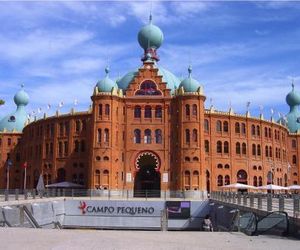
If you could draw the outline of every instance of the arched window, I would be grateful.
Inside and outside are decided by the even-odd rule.
[[[228,132],[229,128],[228,127],[228,123],[229,122],[225,121],[223,123],[223,130],[224,132]]]
[[[218,169],[222,169],[223,167],[223,165],[222,164],[218,164],[217,167]]]
[[[110,105],[109,104],[105,104],[105,115],[108,116],[110,115]]]
[[[292,157],[292,164],[297,164],[297,157],[298,156],[294,155]]]
[[[272,138],[272,135],[271,128],[269,128],[269,138]]]
[[[220,174],[217,178],[217,185],[219,186],[223,186],[223,176],[221,175]]]
[[[109,157],[108,156],[104,156],[103,159],[105,161],[109,161]]]
[[[256,133],[257,131],[257,136],[260,136],[260,126],[258,124],[256,128],[257,129]]]
[[[254,144],[252,144],[252,155],[255,156],[256,154],[256,145]]]
[[[66,177],[66,173],[65,169],[61,168],[60,167],[57,171],[57,182],[63,182],[67,179],[65,179]]]
[[[192,114],[193,116],[197,116],[197,105],[195,104],[193,104],[192,109]]]
[[[207,140],[205,140],[205,152],[208,153],[209,153],[209,141]]]
[[[145,80],[140,86],[140,89],[136,91],[135,95],[162,95],[161,90],[160,92],[157,88],[157,86],[153,81],[149,80]]]
[[[102,104],[99,104],[98,107],[98,116],[102,116]]]
[[[158,118],[162,118],[162,107],[160,106],[156,106],[155,109],[155,117]]]
[[[246,143],[242,143],[242,154],[245,155],[247,154],[247,148]]]
[[[229,153],[229,144],[226,140],[224,143],[224,153]]]
[[[197,142],[198,140],[198,136],[197,129],[193,129],[193,131],[192,138],[193,142]]]
[[[238,141],[236,144],[236,154],[240,155],[239,154],[241,153],[241,149],[240,144]]]
[[[151,130],[150,129],[146,129],[144,132],[144,143],[147,144],[151,144]]]
[[[209,132],[209,122],[206,118],[204,121],[204,130],[205,132]]]
[[[75,144],[74,150],[75,152],[79,152],[79,149],[80,145],[78,140],[75,140],[74,144]]]
[[[243,135],[244,134],[245,136],[246,132],[246,127],[245,123],[242,123],[241,129],[242,127],[241,131]]]
[[[199,173],[196,169],[194,172],[193,170],[193,182],[192,182],[194,190],[198,190],[199,186]]]
[[[155,132],[155,141],[157,144],[161,144],[162,142],[162,131],[160,129],[156,129]]]
[[[267,137],[268,137],[268,128],[266,126],[264,129],[264,136]]]
[[[272,148],[270,145],[269,150],[269,156],[272,157],[272,152],[273,154]]]
[[[147,105],[146,107],[145,105],[145,112],[144,117],[147,118],[151,118],[152,116],[151,106]]]
[[[97,142],[100,143],[101,143],[102,137],[102,130],[99,128],[97,131]]]
[[[198,162],[199,160],[199,158],[197,157],[193,157],[193,161]]]
[[[81,152],[85,152],[85,141],[83,140],[81,140]]]
[[[77,174],[73,174],[72,179],[73,184],[74,183],[78,183]]]
[[[253,167],[253,170],[257,170],[257,166],[255,164]]]
[[[135,106],[134,111],[134,118],[141,118],[141,107],[139,106]]]
[[[258,183],[259,186],[262,186],[263,185],[262,181],[262,177],[260,175],[258,179],[259,180]]]
[[[190,130],[188,129],[185,130],[186,143],[190,143]]]
[[[185,110],[186,116],[190,116],[190,105],[188,104],[185,105]]]
[[[297,143],[295,139],[293,139],[292,142],[292,148],[296,148],[297,147]]]
[[[217,151],[216,149],[217,153],[222,153],[222,142],[221,141],[217,141]]]
[[[239,134],[240,132],[240,123],[236,122],[235,125],[235,133]]]
[[[265,146],[265,156],[268,157],[269,155],[269,153],[268,146]]]
[[[258,170],[262,170],[262,167],[260,166],[258,166]]]
[[[251,128],[251,134],[252,136],[256,135],[256,130],[255,125],[252,125]]]
[[[109,129],[106,128],[104,131],[104,143],[109,143]]]
[[[104,188],[104,189],[108,189],[109,185],[109,171],[108,170],[104,170],[103,173],[103,180],[102,184]]]
[[[190,190],[190,183],[191,185],[190,181],[191,183],[190,176],[190,171],[186,170],[184,173],[184,182],[185,190]]]
[[[135,129],[134,132],[134,143],[139,143],[137,144],[141,143],[141,130],[137,129]]]
[[[220,120],[219,119],[216,123],[216,130],[217,132],[221,132],[222,130],[222,124]]]
[[[224,168],[227,169],[231,168],[230,167],[229,164],[225,164]]]
[[[81,124],[80,120],[77,120],[75,124],[75,130],[76,132],[80,132],[81,128]]]
[[[258,185],[257,180],[257,176],[254,176],[253,179],[253,186],[257,187],[257,183]]]
[[[223,184],[228,185],[230,184],[230,176],[228,175],[225,176],[225,182],[224,180],[225,183]]]
[[[257,155],[260,156],[261,154],[261,147],[258,143],[257,148]]]
[[[185,162],[190,162],[190,157],[185,157]]]
[[[100,186],[100,170],[96,170],[95,173],[95,186],[98,187]]]

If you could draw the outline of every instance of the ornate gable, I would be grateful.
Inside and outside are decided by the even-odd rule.
[[[137,74],[130,84],[129,85],[126,91],[126,96],[129,97],[135,96],[138,97],[147,97],[145,96],[154,97],[167,97],[171,96],[171,90],[167,88],[167,83],[163,81],[162,76],[158,74],[159,69],[155,66],[154,62],[150,60],[146,60],[148,61],[144,61],[143,66],[139,69]]]

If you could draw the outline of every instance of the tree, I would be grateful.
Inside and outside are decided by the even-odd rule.
[[[0,106],[4,105],[5,103],[5,101],[1,99],[0,100]]]

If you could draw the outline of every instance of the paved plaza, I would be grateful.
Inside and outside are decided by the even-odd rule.
[[[149,249],[154,250],[162,249],[165,250],[170,249],[174,250],[179,249],[184,249],[188,250],[195,249],[228,249],[232,250],[237,249],[261,249],[265,250],[270,249],[274,250],[278,249],[290,249],[294,250],[299,249],[300,243],[298,240],[269,236],[256,236],[250,237],[240,233],[212,232],[171,232],[149,231],[118,231],[86,230],[65,230],[43,229],[7,228],[0,228],[0,240],[2,244],[1,249],[24,249],[32,250],[36,249],[40,250],[47,249],[58,250],[101,249],[139,249],[145,250]]]

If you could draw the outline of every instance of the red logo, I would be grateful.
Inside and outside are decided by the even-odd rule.
[[[86,202],[82,201],[80,201],[80,206],[78,207],[81,211],[83,215],[84,214],[86,213],[86,206],[87,208]]]

